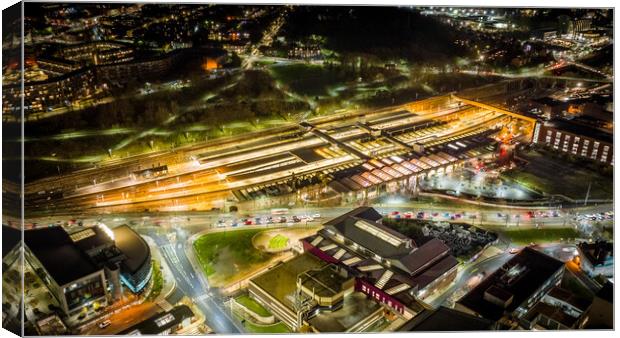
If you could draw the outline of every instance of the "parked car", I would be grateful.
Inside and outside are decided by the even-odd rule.
[[[103,329],[109,326],[110,324],[111,326],[111,321],[109,320],[105,320],[97,325],[101,329]]]

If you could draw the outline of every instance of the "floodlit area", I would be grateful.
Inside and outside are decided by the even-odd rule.
[[[445,175],[438,175],[422,180],[420,183],[422,189],[432,191],[443,191],[449,194],[456,196],[485,197],[497,199],[518,200],[530,200],[540,198],[540,195],[515,182],[513,182],[500,178],[500,174],[493,170],[461,170]]]
[[[157,3],[78,2],[25,2],[3,9],[2,118],[3,122],[2,233],[2,328],[21,336],[98,335],[196,335],[383,333],[575,330],[613,330],[614,234],[614,8],[497,7],[357,5]]]

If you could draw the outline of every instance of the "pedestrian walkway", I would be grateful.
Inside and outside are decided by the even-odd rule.
[[[163,285],[162,289],[160,293],[153,301],[168,312],[167,307],[173,308],[165,299],[175,290],[176,286],[176,281],[166,261],[163,257],[159,247],[157,246],[155,242],[151,237],[142,234],[142,236],[150,247],[151,255],[152,259],[156,260],[159,264],[161,271],[163,279]]]

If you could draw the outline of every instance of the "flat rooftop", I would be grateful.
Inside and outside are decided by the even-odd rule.
[[[322,312],[311,318],[308,321],[317,331],[326,333],[333,332],[347,332],[357,324],[375,312],[381,309],[381,306],[361,292],[355,292],[343,298],[343,307],[333,312]]]
[[[611,144],[613,144],[613,135],[601,129],[596,128],[581,124],[576,123],[569,121],[559,119],[555,119],[545,123],[545,127],[552,127],[562,131],[576,135],[580,135]]]
[[[505,312],[512,312],[538,289],[559,270],[564,268],[564,263],[554,258],[529,247],[527,247],[500,268],[486,278],[472,290],[457,302],[481,315],[482,317],[493,320],[498,320],[503,316]],[[488,301],[485,295],[490,289],[495,296],[497,288],[504,293],[512,295],[512,299],[505,308],[495,303]]]
[[[25,244],[41,263],[46,270],[56,282],[61,286],[93,273],[100,270],[90,259],[87,255],[78,248],[72,240],[67,232],[60,226],[51,227],[29,230],[24,231]]]
[[[429,310],[425,310],[409,321],[402,326],[398,331],[416,331],[423,332],[446,331],[472,331],[489,330],[493,324],[492,321],[442,306],[435,311]]]
[[[307,253],[298,256],[287,262],[277,265],[266,272],[250,280],[271,296],[288,308],[294,310],[294,294],[297,289],[297,278],[300,274],[309,270],[314,270],[322,268],[328,264],[312,255]]]
[[[299,276],[302,280],[302,285],[306,288],[313,291],[316,295],[322,297],[331,297],[343,291],[343,284],[352,279],[352,276],[345,277],[334,270],[336,267],[332,265],[327,265],[317,270],[310,270],[303,273]]]
[[[156,335],[176,326],[186,319],[191,318],[195,315],[187,305],[180,305],[173,308],[169,311],[156,314],[149,318],[119,333],[119,335]]]

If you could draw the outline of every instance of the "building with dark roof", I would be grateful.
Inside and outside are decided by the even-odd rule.
[[[189,326],[195,319],[194,313],[191,310],[187,305],[180,305],[173,308],[169,311],[158,313],[147,319],[119,333],[119,335],[167,335],[176,333],[180,330]]]
[[[534,129],[532,143],[544,144],[555,150],[607,164],[613,164],[613,136],[604,130],[560,119],[556,119],[545,123],[537,122]]]
[[[612,277],[614,273],[614,264],[613,243],[604,241],[598,241],[594,243],[589,243],[583,242],[577,245],[578,252],[580,258],[579,263],[582,270],[592,277],[601,275],[607,277]]]
[[[88,316],[94,314],[95,308],[107,304],[106,291],[107,287],[103,267],[99,266],[90,258],[86,252],[80,250],[75,244],[76,238],[72,238],[62,227],[49,227],[24,231],[25,251],[25,258],[35,272],[47,286],[51,293],[57,300],[62,310],[69,316],[78,315]]]
[[[118,299],[122,292],[121,282],[133,292],[140,292],[149,280],[151,275],[150,252],[149,247],[141,237],[127,226],[122,226],[113,231],[102,224],[90,227],[75,227],[67,230],[59,226],[24,231],[25,257],[35,273],[43,280],[52,294],[58,301],[63,311],[69,316],[84,318],[94,314],[98,308],[107,304],[109,295],[112,300]]]
[[[152,271],[150,250],[145,240],[127,225],[122,225],[113,229],[115,245],[123,253],[125,258],[121,264],[121,281],[133,292],[139,292],[144,288],[150,279]]]
[[[531,307],[537,303],[549,290],[560,283],[564,270],[564,263],[554,258],[527,246],[503,266],[486,278],[457,302],[455,309],[467,312],[490,320],[497,321],[506,316],[518,319],[527,313]]]
[[[562,330],[571,329],[576,329],[580,323],[583,313],[587,310],[592,301],[578,296],[565,289],[556,286],[549,291],[523,318],[520,323],[521,327],[528,329]]]
[[[483,318],[442,306],[435,310],[425,310],[399,328],[399,331],[424,332],[447,331],[478,331],[494,329],[494,322]]]
[[[304,250],[329,263],[339,265],[351,273],[356,279],[355,289],[364,293],[406,319],[413,318],[420,310],[419,301],[424,299],[435,291],[448,285],[455,278],[458,262],[450,253],[450,249],[441,240],[433,239],[418,247],[412,239],[380,223],[382,216],[371,207],[360,207],[325,223],[325,227],[315,235],[302,239]]]
[[[591,305],[584,315],[579,327],[586,329],[605,329],[609,330],[614,329],[614,311],[613,302],[614,284],[608,281],[603,286],[596,294]]]

